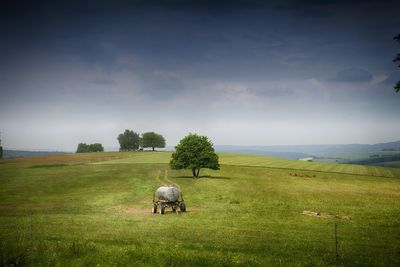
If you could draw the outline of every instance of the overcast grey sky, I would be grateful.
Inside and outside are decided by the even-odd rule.
[[[400,52],[400,45],[393,41],[393,37],[400,32],[399,4],[394,1],[275,1],[206,1],[172,0],[160,1],[33,1],[29,2],[11,1],[0,8],[0,128],[3,146],[11,149],[74,150],[79,142],[100,142],[106,147],[118,147],[116,136],[126,128],[139,132],[155,131],[165,135],[168,145],[173,146],[189,132],[207,135],[215,144],[252,145],[362,143],[373,143],[400,140],[400,94],[394,93],[393,86],[400,77],[400,70],[392,61],[396,53]]]

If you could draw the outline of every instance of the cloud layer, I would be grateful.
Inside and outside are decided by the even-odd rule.
[[[400,20],[395,12],[399,7],[396,2],[363,1],[363,6],[355,1],[288,1],[284,2],[246,1],[175,1],[106,1],[102,2],[78,1],[29,3],[22,6],[12,3],[0,11],[0,27],[3,37],[0,46],[0,124],[4,145],[9,148],[73,150],[79,142],[100,142],[107,147],[117,147],[116,136],[126,128],[140,132],[155,131],[165,135],[168,145],[173,145],[189,131],[208,135],[217,144],[257,144],[261,145],[327,143],[372,143],[398,139],[399,127],[397,121],[400,97],[393,92],[392,80],[396,80],[396,67],[391,61],[400,47],[391,40],[397,33]]]
[[[351,69],[346,69],[341,71],[337,73],[335,79],[334,77],[334,81],[341,82],[352,82],[350,83],[356,82],[354,83],[361,82],[368,82],[372,81],[373,77],[371,73],[363,69],[353,68],[349,68]]]

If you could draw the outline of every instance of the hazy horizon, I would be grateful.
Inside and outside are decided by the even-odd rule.
[[[227,1],[140,0],[134,1],[58,1],[28,2],[24,4],[9,2],[0,9],[0,31],[2,35],[0,48],[0,130],[4,149],[74,151],[79,143],[102,143],[105,148],[118,147],[117,136],[128,128],[140,133],[154,131],[164,135],[168,146],[173,146],[189,132],[206,135],[217,145],[299,145],[322,144],[373,144],[400,140],[400,93],[394,93],[393,86],[400,78],[399,68],[392,61],[400,47],[392,38],[400,32],[399,2],[393,1],[261,1]]]
[[[293,150],[295,147],[330,146],[335,146],[358,145],[375,145],[385,143],[400,142],[400,140],[391,140],[393,141],[374,143],[344,143],[338,144],[340,143],[328,144],[329,143],[323,144],[316,143],[306,144],[287,144],[269,145],[247,144],[231,145],[233,144],[214,144],[214,148],[218,151],[227,151],[230,149],[248,149],[255,148],[253,149],[260,148],[258,149],[264,148],[263,152],[267,148],[277,148],[282,149],[285,147],[291,147]],[[7,150],[39,152],[58,152],[75,153],[77,148],[66,149],[62,150],[63,149],[33,149],[15,148],[11,148],[3,147],[3,149]],[[107,152],[119,151],[119,144],[116,144],[116,146],[108,146],[104,147],[104,151]],[[156,148],[157,151],[164,151],[174,150],[176,144],[172,145],[167,144],[165,148]],[[279,151],[268,151],[270,152],[289,152],[284,150]],[[146,150],[152,150],[146,148]]]

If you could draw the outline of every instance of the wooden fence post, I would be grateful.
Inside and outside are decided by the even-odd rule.
[[[339,265],[339,258],[338,247],[337,232],[337,225],[335,222],[334,227],[335,244],[336,260],[336,266],[338,267]]]
[[[30,212],[29,217],[30,217],[29,222],[29,227],[30,239],[32,242],[32,212]]]

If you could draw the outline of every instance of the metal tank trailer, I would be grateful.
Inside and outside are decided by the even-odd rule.
[[[152,213],[157,213],[158,210],[160,214],[165,214],[165,208],[170,207],[171,207],[173,212],[177,212],[179,207],[181,212],[185,212],[186,210],[186,206],[183,199],[182,195],[175,186],[171,185],[167,186],[162,186],[157,189],[154,194],[153,199],[152,209]]]

